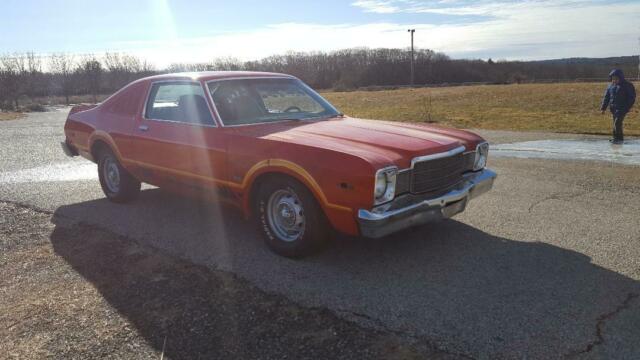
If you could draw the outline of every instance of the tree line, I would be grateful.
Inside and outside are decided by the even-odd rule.
[[[17,109],[24,100],[56,96],[63,97],[68,105],[71,95],[91,95],[95,102],[100,94],[111,94],[131,81],[154,74],[191,71],[236,70],[263,71],[285,73],[298,77],[316,89],[347,90],[366,87],[409,85],[411,56],[407,49],[378,49],[356,48],[330,52],[290,53],[272,56],[253,61],[243,61],[233,58],[218,58],[206,63],[182,63],[172,64],[165,69],[159,70],[146,61],[131,55],[119,53],[107,53],[102,56],[90,55],[77,56],[61,53],[44,57],[31,53],[0,55],[0,107],[4,109]],[[522,62],[518,61],[469,60],[453,59],[445,54],[426,49],[419,49],[414,52],[415,70],[415,83],[429,85],[467,83],[515,83],[550,80],[557,81],[585,78],[604,78],[613,64],[609,62],[571,60]],[[628,57],[620,60],[618,65],[629,74],[635,74],[638,66]]]
[[[268,57],[260,60],[243,62],[232,58],[217,59],[209,63],[187,64],[172,64],[168,71],[243,70],[281,72],[291,74],[300,78],[314,88],[344,90],[375,86],[398,86],[410,84],[411,53],[404,49],[378,49],[356,48],[332,52],[292,53]],[[605,79],[612,66],[620,67],[628,74],[636,74],[638,70],[638,59],[632,56],[606,59],[565,59],[557,61],[524,61],[453,59],[445,54],[426,49],[417,49],[414,54],[415,70],[415,84],[427,85],[471,83],[492,83],[497,84],[585,79]]]
[[[77,56],[61,53],[43,57],[30,53],[5,55],[0,56],[0,108],[6,110],[19,109],[21,102],[53,96],[60,96],[64,98],[66,104],[70,104],[70,97],[76,95],[91,95],[96,103],[99,95],[112,93],[131,81],[158,73],[152,65],[145,61],[131,55],[116,53],[107,53],[101,57],[90,55]]]

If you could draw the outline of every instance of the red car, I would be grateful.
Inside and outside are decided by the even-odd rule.
[[[433,220],[450,217],[463,211],[468,201],[486,192],[492,187],[496,174],[485,167],[489,145],[480,137],[470,132],[431,125],[396,123],[358,119],[345,116],[298,78],[282,74],[251,72],[203,72],[154,76],[132,82],[99,105],[73,107],[65,124],[66,140],[61,144],[68,155],[80,155],[97,163],[100,183],[106,196],[114,202],[126,202],[135,198],[144,182],[175,191],[211,195],[239,206],[247,217],[257,221],[269,247],[278,254],[294,257],[310,254],[326,241],[333,229],[346,234],[376,238]]]

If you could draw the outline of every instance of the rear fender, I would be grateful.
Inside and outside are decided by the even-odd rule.
[[[73,106],[70,111],[69,114],[70,115],[80,112],[89,110],[94,108],[98,105],[96,104],[82,104],[74,106]]]
[[[114,141],[109,134],[104,131],[97,130],[90,136],[89,141],[90,146],[89,149],[94,162],[97,162],[97,154],[95,154],[95,146],[100,143],[103,143],[107,145],[117,158],[120,163],[127,169],[128,160],[123,158],[119,150]]]

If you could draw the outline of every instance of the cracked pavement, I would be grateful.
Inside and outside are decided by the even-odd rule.
[[[582,357],[587,354],[593,353],[594,348],[605,343],[604,333],[603,333],[606,322],[617,316],[623,311],[629,309],[633,301],[637,299],[638,294],[633,293],[629,293],[620,306],[608,313],[599,316],[597,320],[595,333],[596,339],[592,342],[586,345],[585,349],[573,353],[567,354],[566,358],[573,358]],[[635,357],[634,354],[629,354],[631,358]]]
[[[469,204],[467,211],[451,220],[409,230],[384,239],[372,240],[338,237],[325,253],[298,262],[274,256],[263,246],[257,232],[236,211],[219,205],[188,200],[146,186],[137,202],[120,207],[105,200],[86,160],[66,158],[59,149],[65,112],[51,112],[0,123],[0,199],[42,208],[78,222],[96,225],[191,262],[235,274],[266,292],[282,295],[305,307],[329,309],[340,317],[362,325],[413,339],[459,357],[482,359],[532,359],[577,358],[640,359],[640,282],[640,167],[601,162],[533,159],[490,158],[488,165],[500,174],[493,191]],[[524,140],[581,138],[575,135],[480,131],[491,143]],[[48,170],[77,169],[75,176],[45,176]],[[29,181],[15,181],[18,172],[29,175]]]

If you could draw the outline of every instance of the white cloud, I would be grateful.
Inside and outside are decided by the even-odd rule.
[[[367,12],[380,13],[396,13],[401,11],[401,9],[393,4],[398,2],[396,1],[391,1],[369,0],[361,0],[353,3],[352,5],[362,8]]]
[[[536,59],[587,56],[598,57],[637,54],[637,40],[640,9],[640,3],[610,3],[575,1],[527,1],[503,3],[444,0],[427,2],[362,0],[355,3],[380,12],[408,11],[487,15],[491,17],[474,22],[433,25],[424,23],[402,24],[389,22],[358,25],[348,24],[333,25],[289,23],[273,25],[245,32],[223,33],[216,36],[184,39],[172,38],[165,41],[147,42],[131,42],[114,44],[114,50],[126,51],[149,59],[161,67],[174,62],[205,62],[217,57],[230,56],[247,60],[293,51],[328,51],[353,47],[407,47],[409,40],[406,28],[416,28],[416,46],[441,51],[456,57],[472,57],[516,59]],[[440,7],[434,11],[434,4]]]
[[[345,24],[334,25],[285,23],[268,26],[264,28],[246,32],[228,33],[210,37],[183,39],[174,39],[170,41],[142,42],[128,42],[115,45],[116,51],[123,51],[141,56],[150,59],[161,59],[156,64],[162,67],[174,62],[205,62],[218,57],[233,57],[245,60],[256,59],[276,54],[281,54],[291,51],[301,52],[326,51],[356,47],[402,47],[406,29],[395,24],[383,23],[356,25]]]
[[[365,0],[352,2],[352,6],[358,7],[362,9],[366,12],[377,13],[431,13],[445,15],[458,15],[465,16],[469,15],[488,16],[499,16],[514,10],[520,10],[539,6],[559,8],[560,7],[574,7],[586,6],[599,3],[601,4],[606,3],[601,0],[487,0]]]

